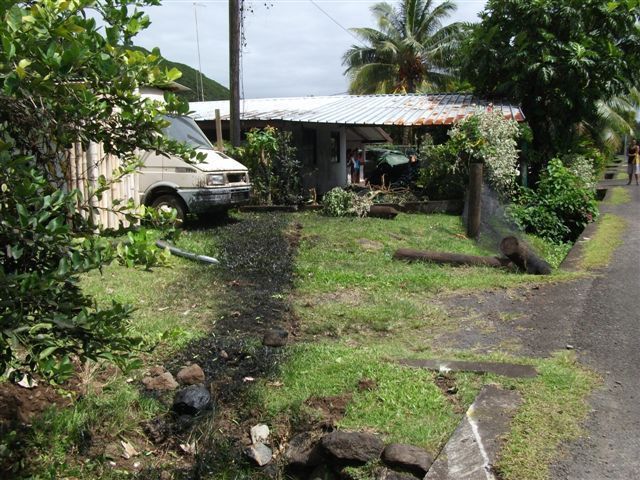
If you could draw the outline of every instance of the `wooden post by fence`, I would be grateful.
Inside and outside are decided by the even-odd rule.
[[[219,151],[223,152],[224,150],[223,138],[222,133],[222,126],[221,121],[220,110],[219,109],[215,109],[215,121],[216,131],[217,147],[218,151]]]
[[[481,214],[481,198],[482,190],[483,168],[483,164],[479,163],[471,163],[470,168],[467,217],[467,236],[470,238],[477,238],[480,232]]]

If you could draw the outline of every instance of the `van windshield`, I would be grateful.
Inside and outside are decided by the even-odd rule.
[[[170,125],[164,129],[165,135],[170,139],[185,143],[194,148],[213,150],[213,147],[209,141],[193,119],[185,116],[178,116],[165,115],[162,117],[170,123]]]

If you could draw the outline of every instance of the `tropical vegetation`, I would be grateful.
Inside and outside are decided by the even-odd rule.
[[[627,94],[636,85],[639,65],[640,32],[637,19],[640,14],[640,3],[636,1],[564,0],[514,1],[489,0],[466,46],[465,57],[465,73],[480,95],[506,97],[521,105],[533,133],[533,146],[543,164],[558,154],[564,152],[577,142],[581,135],[580,126],[604,118],[597,112],[615,97]]]
[[[455,23],[444,26],[443,23],[457,8],[454,2],[449,0],[439,3],[432,0],[403,0],[397,7],[385,2],[376,3],[371,9],[379,28],[351,28],[352,32],[361,40],[361,44],[352,46],[343,56],[343,64],[350,79],[350,92],[354,94],[381,93],[413,93],[419,91],[428,91],[444,87],[452,78],[451,61],[461,36],[463,28],[460,24]]]
[[[296,205],[302,202],[302,165],[296,154],[296,148],[292,145],[292,132],[280,130],[274,127],[268,126],[262,129],[253,128],[246,135],[246,142],[244,146],[228,150],[228,153],[241,161],[248,167],[253,187],[252,193],[254,201],[270,205]]]
[[[128,329],[130,308],[116,302],[98,307],[78,286],[79,275],[101,267],[120,255],[151,259],[138,248],[118,250],[112,237],[126,234],[126,227],[106,233],[95,221],[92,214],[103,192],[139,166],[138,149],[174,153],[188,160],[197,158],[195,152],[163,138],[161,115],[167,112],[184,113],[188,107],[168,93],[165,103],[143,99],[136,93],[140,86],[166,85],[179,77],[179,71],[163,68],[158,50],[148,54],[130,49],[133,37],[150,23],[147,16],[124,0],[82,0],[75,2],[33,2],[3,1],[0,25],[0,166],[0,302],[0,372],[17,377],[35,372],[56,380],[73,374],[72,358],[107,359],[125,367],[141,343]],[[100,175],[96,187],[83,197],[70,180],[70,146],[100,144],[106,153],[120,158],[121,164],[110,181]],[[132,203],[125,201],[112,207],[133,223],[145,215],[145,209],[134,211]],[[142,242],[142,248],[150,244],[146,235],[129,237]],[[137,6],[156,4],[155,0],[142,0]]]

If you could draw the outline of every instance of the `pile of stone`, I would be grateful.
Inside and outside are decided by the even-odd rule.
[[[323,434],[308,432],[300,433],[291,439],[284,455],[284,459],[289,469],[299,472],[307,472],[304,477],[315,480],[327,480],[349,478],[348,469],[361,466],[371,462],[381,461],[381,465],[376,474],[376,479],[397,480],[411,480],[417,478],[423,478],[433,462],[433,457],[423,449],[414,446],[402,444],[391,444],[385,445],[379,437],[370,433],[339,431]],[[252,431],[253,445],[244,452],[258,465],[265,466],[272,460],[272,452],[262,443],[267,441],[268,433],[266,426],[256,426]],[[254,438],[254,429],[259,427],[266,429],[267,437]]]
[[[174,412],[180,415],[187,415],[194,416],[207,409],[211,409],[211,396],[209,390],[204,386],[205,380],[205,376],[204,372],[200,366],[194,363],[183,367],[179,370],[175,377],[162,366],[156,366],[151,368],[146,376],[141,380],[147,390],[164,391],[171,390],[175,390],[182,386],[175,394],[172,408]]]

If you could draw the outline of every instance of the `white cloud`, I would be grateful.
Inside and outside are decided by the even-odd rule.
[[[325,95],[346,92],[348,84],[341,61],[343,53],[356,41],[344,28],[374,26],[374,21],[369,9],[377,1],[363,0],[314,0],[326,14],[309,0],[244,1],[248,9],[244,24],[247,43],[243,50],[243,74],[244,96],[250,98],[310,95]],[[178,0],[166,0],[162,6],[147,9],[153,24],[137,38],[137,43],[148,48],[159,47],[166,58],[198,68],[195,27],[194,2]],[[224,85],[228,85],[228,2],[224,0],[204,0],[196,3],[202,68],[206,75]],[[484,6],[484,0],[458,1],[458,11],[451,17],[452,21],[475,21],[478,13]]]

